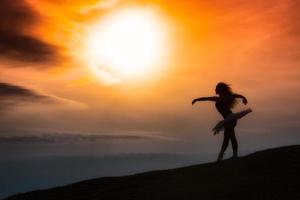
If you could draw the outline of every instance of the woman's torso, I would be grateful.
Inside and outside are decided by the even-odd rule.
[[[219,112],[223,117],[224,118],[225,118],[230,114],[232,113],[231,108],[233,99],[231,98],[234,98],[230,95],[231,96],[219,97],[215,104],[216,107]]]

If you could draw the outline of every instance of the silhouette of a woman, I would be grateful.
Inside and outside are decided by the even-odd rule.
[[[232,145],[233,153],[233,158],[237,158],[238,156],[238,145],[234,130],[237,123],[237,118],[234,118],[229,120],[225,120],[232,116],[233,112],[231,110],[235,105],[236,104],[236,100],[237,98],[241,98],[244,104],[246,105],[248,101],[247,100],[244,96],[237,94],[233,93],[229,85],[225,83],[221,82],[217,84],[215,91],[218,96],[207,97],[203,97],[195,99],[192,101],[192,105],[198,101],[214,101],[216,107],[219,112],[223,117],[225,123],[223,124],[224,130],[224,137],[222,146],[218,157],[218,161],[221,161],[223,159],[224,153],[228,146],[230,140]]]

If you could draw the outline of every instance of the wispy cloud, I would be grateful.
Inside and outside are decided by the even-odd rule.
[[[116,140],[120,141],[134,140],[132,141],[139,140],[170,140],[169,138],[165,137],[156,136],[136,135],[124,134],[120,135],[102,134],[81,134],[59,133],[55,133],[53,134],[47,134],[31,135],[5,136],[0,136],[0,143],[6,143],[10,144],[19,143],[25,144],[23,143],[72,143],[91,142],[95,143],[96,142],[116,141]]]
[[[1,111],[11,108],[15,106],[22,106],[25,104],[53,104],[57,106],[64,106],[65,108],[84,109],[87,107],[85,104],[69,99],[64,98],[52,95],[42,93],[25,87],[12,84],[8,83],[0,82],[0,105]]]
[[[28,103],[37,102],[43,102],[47,103],[54,102],[54,100],[49,96],[43,95],[38,93],[34,91],[21,86],[19,86],[7,83],[0,82],[0,106],[7,106],[14,105],[26,102]]]

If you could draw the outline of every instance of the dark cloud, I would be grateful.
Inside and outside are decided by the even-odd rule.
[[[29,103],[30,102],[50,102],[54,101],[51,97],[43,95],[37,93],[32,90],[19,86],[14,85],[6,83],[0,82],[0,107],[2,108],[14,105],[21,104],[25,102]]]
[[[57,60],[58,58],[56,47],[45,42],[29,34],[32,27],[34,25],[38,22],[40,17],[30,6],[26,1],[22,0],[17,0],[13,1],[9,0],[0,0],[0,53],[1,57],[18,60],[18,61],[35,62],[52,62]]]
[[[55,51],[55,47],[48,44],[36,38],[19,33],[15,33],[1,32],[0,30],[0,54],[2,57],[6,57],[10,59],[15,59],[19,61],[32,62],[53,62],[57,60],[57,56]]]
[[[37,21],[38,16],[30,6],[23,0],[13,0],[15,1],[7,0],[0,0],[1,4],[0,11],[1,15],[0,26],[0,30],[3,31],[8,30],[6,29],[13,30],[17,30],[24,29],[29,25],[31,25]],[[14,26],[17,25],[19,26]]]

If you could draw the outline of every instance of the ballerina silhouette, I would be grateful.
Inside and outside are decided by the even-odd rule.
[[[224,119],[224,120],[220,121],[213,129],[215,135],[224,128],[224,137],[222,146],[220,152],[218,156],[218,161],[221,161],[228,146],[230,140],[232,145],[233,153],[233,158],[238,158],[238,145],[237,140],[235,134],[235,128],[238,119],[253,111],[249,109],[236,113],[233,113],[231,109],[235,106],[237,102],[236,98],[241,98],[243,103],[246,105],[249,101],[242,95],[233,93],[231,87],[225,83],[221,82],[217,84],[215,91],[218,96],[206,97],[197,98],[192,101],[192,105],[199,101],[214,101],[217,109]]]

